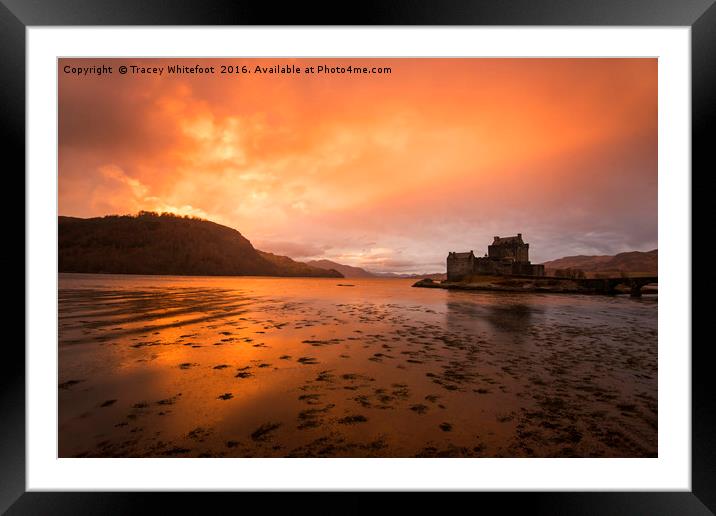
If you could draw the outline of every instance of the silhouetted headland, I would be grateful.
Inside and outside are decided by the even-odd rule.
[[[286,257],[260,251],[236,230],[213,222],[192,217],[183,217],[166,213],[141,212],[137,215],[112,215],[87,219],[59,216],[58,221],[58,256],[59,272],[160,275],[233,276],[325,277],[344,278],[340,272],[310,266]]]

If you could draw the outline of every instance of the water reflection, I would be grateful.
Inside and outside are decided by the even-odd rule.
[[[512,304],[507,306],[503,306],[493,305],[488,307],[488,312],[487,319],[495,329],[506,332],[522,334],[526,333],[531,325],[533,316],[536,311],[533,307],[525,304]]]
[[[449,292],[446,304],[446,319],[448,327],[457,327],[474,331],[483,331],[489,329],[518,336],[529,332],[531,326],[540,319],[534,319],[544,312],[544,308],[536,306],[540,299],[535,299],[531,304],[524,295],[503,294],[501,297],[490,294]]]

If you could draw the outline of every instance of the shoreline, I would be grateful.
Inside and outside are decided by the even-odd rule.
[[[259,275],[202,275],[180,274],[162,274],[138,273],[90,272],[58,271],[58,278],[62,276],[68,277],[73,275],[78,276],[97,276],[108,277],[112,276],[121,277],[130,277],[173,278],[220,278],[239,279],[243,278],[262,279],[313,279],[338,281],[345,280],[353,281],[356,280],[418,280],[422,278],[408,277],[374,276],[368,277],[346,277],[308,276],[281,276]]]
[[[426,288],[435,288],[449,290],[453,290],[524,293],[573,294],[602,295],[610,295],[629,294],[628,288],[623,291],[617,290],[610,292],[603,289],[580,285],[576,280],[546,277],[544,278],[506,277],[487,276],[479,279],[473,275],[468,281],[452,282],[445,281],[439,282],[428,279],[422,279],[414,283],[411,287]],[[651,295],[658,295],[658,290],[653,288],[643,288],[642,294]]]

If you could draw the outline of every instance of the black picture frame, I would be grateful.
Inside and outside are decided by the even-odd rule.
[[[716,124],[714,109],[716,93],[716,7],[713,0],[509,0],[476,1],[460,0],[436,1],[416,0],[368,1],[351,8],[351,4],[245,2],[239,1],[135,0],[0,0],[0,141],[6,145],[5,158],[15,158],[16,169],[25,168],[25,30],[27,26],[138,25],[532,25],[575,26],[687,26],[691,28],[692,116],[692,168],[703,175],[716,169],[707,128]],[[477,493],[480,510],[495,504],[501,512],[527,509],[538,514],[713,514],[716,510],[716,447],[713,439],[716,402],[711,394],[711,365],[704,347],[692,346],[692,486],[691,492]],[[223,498],[244,496],[244,503],[254,503],[255,493],[113,493],[25,492],[25,350],[6,342],[10,358],[0,379],[0,511],[10,514],[123,514],[143,512],[159,501],[163,510],[206,511],[207,496]],[[365,512],[381,494],[352,493],[338,505],[326,506],[326,512]],[[312,499],[320,494],[302,493],[307,508],[324,502]],[[411,497],[425,509],[435,502],[417,494]],[[691,342],[671,344],[689,346]]]

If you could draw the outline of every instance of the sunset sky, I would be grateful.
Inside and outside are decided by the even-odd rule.
[[[471,250],[483,255],[494,235],[524,234],[534,263],[575,254],[604,254],[657,248],[657,59],[263,59],[131,60],[61,59],[59,63],[59,215],[82,217],[135,213],[141,209],[199,216],[237,229],[258,248],[304,261],[324,258],[377,271],[427,272],[444,270],[447,251]],[[185,75],[139,76],[117,74],[118,65],[165,66],[178,63],[186,65],[259,64],[390,66],[393,73],[365,75]],[[114,66],[114,74],[80,76],[62,73],[65,66],[104,65]]]

